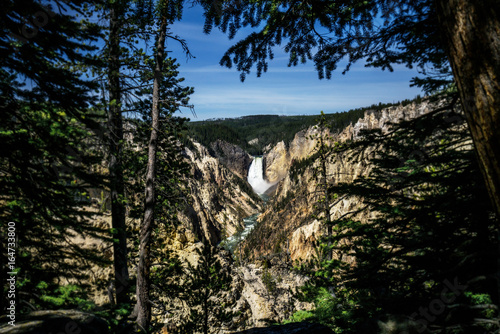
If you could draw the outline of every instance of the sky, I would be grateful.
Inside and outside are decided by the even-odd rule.
[[[180,76],[185,78],[184,85],[194,87],[195,92],[191,97],[191,102],[194,106],[196,117],[187,109],[180,114],[195,121],[217,118],[230,118],[248,115],[266,114],[281,115],[319,115],[321,110],[328,114],[380,103],[391,103],[414,97],[422,92],[419,88],[410,87],[410,79],[418,75],[416,71],[398,65],[393,72],[363,67],[362,63],[353,65],[348,74],[342,75],[341,65],[333,74],[331,80],[319,79],[312,62],[288,68],[288,55],[281,49],[275,49],[275,59],[270,61],[268,71],[258,78],[254,69],[242,83],[239,74],[235,68],[229,69],[219,65],[220,60],[227,49],[248,34],[249,30],[239,32],[232,41],[226,35],[215,29],[208,35],[203,33],[204,18],[200,7],[186,7],[182,21],[175,23],[171,28],[172,34],[177,35],[186,41],[191,52],[195,58],[187,59],[178,42],[169,39],[167,49],[171,51],[170,56],[176,58],[180,65],[179,70]]]

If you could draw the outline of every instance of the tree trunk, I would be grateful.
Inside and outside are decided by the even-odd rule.
[[[140,245],[139,262],[137,272],[137,309],[138,313],[137,322],[138,326],[147,333],[151,320],[151,304],[149,303],[150,285],[150,249],[152,237],[152,232],[154,228],[155,189],[154,185],[156,176],[156,161],[159,120],[160,87],[162,76],[162,70],[164,58],[165,43],[167,28],[167,19],[164,14],[161,18],[161,23],[157,43],[157,47],[155,59],[156,64],[154,76],[151,117],[152,117],[151,131],[148,152],[148,161],[146,177],[145,200],[145,207],[144,218],[141,225],[140,234]]]
[[[205,288],[204,298],[203,303],[203,332],[204,334],[208,334],[209,326],[208,322],[209,316],[209,308],[208,301],[209,297],[208,292],[208,288]]]
[[[496,0],[437,0],[437,10],[444,41],[447,47],[448,56],[459,91],[462,105],[470,128],[480,165],[497,218],[500,219],[500,2]],[[496,232],[499,240],[496,274],[497,284],[496,304],[500,304],[500,230]]]
[[[120,27],[118,10],[117,5],[113,5],[110,9],[109,61],[108,69],[109,91],[109,107],[108,118],[109,140],[109,170],[111,202],[113,237],[114,264],[116,299],[116,303],[128,303],[129,276],[127,262],[127,243],[125,217],[124,192],[124,183],[122,159],[123,139],[123,128],[121,110],[120,60]]]
[[[447,45],[448,54],[460,95],[462,104],[472,135],[484,178],[493,204],[498,217],[500,217],[500,2],[496,0],[438,0],[438,13],[444,41]]]
[[[326,128],[322,127],[320,137],[320,161],[321,165],[322,181],[321,179],[324,195],[323,212],[326,226],[327,228],[327,234],[328,240],[327,244],[328,246],[328,250],[326,256],[326,260],[331,261],[333,258],[332,244],[331,239],[333,232],[333,228],[332,223],[330,217],[330,198],[328,182],[327,169],[327,152],[328,148],[326,147],[325,140],[323,137]]]

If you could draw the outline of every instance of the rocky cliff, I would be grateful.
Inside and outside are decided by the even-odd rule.
[[[277,186],[274,199],[270,202],[265,211],[259,218],[259,223],[246,240],[244,250],[246,255],[253,260],[262,256],[284,251],[289,254],[292,260],[311,258],[315,253],[314,243],[323,232],[324,228],[320,222],[313,217],[318,199],[317,195],[318,181],[315,176],[315,170],[318,166],[318,161],[313,157],[317,140],[313,139],[320,134],[319,129],[312,127],[296,134],[292,142],[287,145],[282,142],[267,151],[264,157],[266,163],[265,172],[268,180],[281,180]],[[341,143],[350,140],[358,140],[361,130],[380,129],[384,132],[389,130],[390,124],[415,118],[432,110],[439,106],[439,102],[425,101],[419,104],[413,103],[406,106],[396,106],[387,108],[380,111],[366,111],[364,117],[337,133],[323,132],[324,138],[328,137],[331,144],[337,142]],[[330,183],[343,182],[349,182],[362,175],[367,175],[371,168],[364,160],[348,161],[343,155],[339,154],[326,164]],[[330,212],[331,218],[335,219],[359,206],[361,199],[340,199]],[[364,221],[370,217],[357,217]]]
[[[313,153],[317,143],[316,139],[320,133],[320,130],[314,126],[296,133],[294,139],[289,143],[280,142],[273,147],[267,147],[264,154],[265,176],[269,182],[274,183],[286,177],[293,162],[305,159]],[[377,129],[388,130],[391,123],[396,123],[405,120],[409,120],[417,117],[429,111],[436,104],[427,100],[420,103],[415,103],[405,106],[395,106],[383,109],[380,111],[369,110],[365,112],[364,117],[359,119],[355,124],[351,124],[341,131],[337,133],[324,133],[330,137],[332,141],[337,141],[342,142],[349,140],[357,139],[362,130]]]
[[[252,161],[252,157],[245,151],[237,145],[231,144],[221,140],[218,140],[210,144],[210,153],[212,153],[214,157],[218,159],[220,163],[226,167],[241,178],[246,179],[248,175],[248,170],[250,165]]]
[[[191,164],[191,176],[187,181],[191,199],[189,205],[181,216],[183,223],[200,237],[206,238],[212,245],[216,245],[223,239],[232,235],[239,229],[244,228],[243,218],[247,217],[259,212],[262,208],[262,202],[259,197],[255,195],[247,182],[234,172],[224,166],[219,159],[211,155],[208,149],[198,143],[194,143],[195,150],[186,149],[186,154]],[[225,145],[220,141],[214,146],[226,153],[224,159],[228,165],[235,166],[235,170],[242,174],[242,169],[249,157],[243,150],[235,148],[234,145]],[[241,164],[236,162],[238,158],[243,158]],[[235,153],[230,156],[229,152]]]
[[[264,157],[265,178],[271,183],[275,183],[285,178],[293,162],[306,158],[314,149],[316,145],[316,140],[313,139],[321,133],[316,127],[309,127],[308,129],[298,132],[291,143],[286,144],[282,141],[265,152]]]

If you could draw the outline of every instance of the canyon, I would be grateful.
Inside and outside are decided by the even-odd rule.
[[[440,106],[444,102],[424,100],[420,103],[394,106],[377,111],[368,109],[361,118],[336,131],[311,126],[296,133],[290,142],[280,141],[265,148],[262,156],[252,156],[237,145],[218,140],[207,147],[197,142],[184,150],[183,154],[190,167],[189,175],[185,180],[185,189],[188,195],[186,202],[178,211],[179,224],[158,233],[155,248],[166,258],[174,258],[185,267],[184,272],[165,278],[166,284],[181,285],[187,281],[190,268],[197,268],[202,261],[204,244],[209,244],[217,250],[215,257],[230,277],[229,288],[211,297],[216,305],[228,305],[233,315],[229,321],[221,322],[215,314],[210,316],[210,327],[218,329],[220,333],[232,333],[255,327],[263,327],[286,321],[296,310],[310,310],[314,305],[299,301],[295,294],[308,279],[294,270],[294,265],[313,258],[316,254],[316,242],[325,232],[325,227],[315,215],[320,181],[315,175],[319,164],[316,154],[318,138],[325,138],[332,145],[357,140],[363,130],[379,129],[383,132],[390,131],[391,124],[415,118]],[[369,174],[371,167],[364,159],[348,159],[340,153],[326,163],[330,183],[349,182]],[[172,310],[167,313],[155,315],[155,321],[175,329],[186,320],[191,308],[180,297],[156,291],[156,300]],[[111,268],[95,268],[93,273],[94,299],[100,305],[108,302],[105,282],[111,277]],[[331,218],[335,219],[358,207],[363,199],[344,199],[340,198],[330,212]],[[79,240],[104,252],[109,252],[109,244],[103,241]],[[137,234],[139,221],[132,221],[132,231]],[[370,218],[370,213],[362,213],[359,219],[365,221]],[[98,224],[110,224],[105,215]],[[131,273],[135,272],[136,262],[131,260]]]
[[[309,310],[313,305],[298,302],[293,293],[277,293],[296,290],[308,280],[293,270],[293,264],[313,258],[316,254],[315,243],[325,232],[321,222],[314,216],[318,182],[314,175],[319,163],[314,157],[319,137],[327,138],[331,144],[357,140],[363,130],[379,129],[383,132],[389,131],[391,123],[413,119],[440,106],[443,102],[426,102],[395,106],[377,111],[369,110],[356,122],[335,133],[313,126],[296,133],[292,141],[287,144],[283,141],[266,148],[262,157],[251,157],[229,143],[219,142],[213,146],[217,148],[225,147],[223,159],[196,142],[197,154],[187,150],[187,155],[192,161],[196,178],[191,185],[192,207],[186,212],[197,212],[196,217],[186,215],[184,220],[186,229],[205,236],[213,244],[224,246],[232,253],[232,270],[234,304],[240,315],[237,321],[227,328],[228,333],[236,329],[241,330],[253,327],[260,327],[285,320],[291,315],[291,310]],[[368,174],[371,167],[362,159],[350,160],[339,154],[327,164],[328,174],[332,176],[330,182],[351,182],[358,177]],[[360,206],[361,201],[350,199],[340,199],[330,213],[333,220]],[[236,177],[245,177],[252,189],[234,185]],[[363,213],[360,219],[365,221],[370,218],[370,213]],[[246,172],[242,166],[247,166]]]
[[[390,131],[391,124],[410,120],[443,106],[444,101],[436,101],[424,100],[423,102],[389,107],[378,111],[368,110],[358,121],[335,133],[326,130],[322,131],[316,126],[298,132],[290,143],[280,142],[264,153],[264,176],[268,182],[276,184],[272,200],[259,217],[259,223],[242,247],[249,258],[254,259],[285,250],[293,261],[311,259],[315,254],[315,243],[324,232],[324,228],[318,219],[313,218],[315,211],[315,204],[319,199],[317,192],[319,181],[315,174],[318,168],[319,160],[311,158],[317,151],[317,144],[320,136],[327,139],[331,146],[354,140],[358,140],[362,131],[378,129],[383,133]],[[330,183],[348,183],[360,176],[367,176],[372,167],[363,159],[351,160],[340,153],[326,164],[327,173]],[[353,210],[360,205],[360,201],[351,199],[339,200],[330,213],[331,219],[335,219]],[[369,218],[366,213],[364,217],[359,217],[363,222]],[[372,152],[366,152],[367,156]]]

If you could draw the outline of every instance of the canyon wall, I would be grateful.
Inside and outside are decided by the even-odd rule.
[[[319,162],[309,158],[314,155],[317,135],[329,135],[332,142],[356,140],[363,129],[381,129],[388,132],[390,123],[414,118],[432,110],[436,105],[429,102],[388,108],[381,111],[369,111],[360,119],[337,133],[321,132],[315,126],[299,132],[290,143],[281,142],[267,150],[264,155],[266,179],[272,183],[277,182],[273,198],[266,206],[245,181],[252,158],[239,147],[218,140],[207,148],[197,143],[185,151],[185,156],[191,166],[190,176],[186,181],[189,197],[184,208],[178,213],[182,225],[160,237],[161,252],[175,252],[183,263],[197,264],[200,260],[196,250],[201,248],[201,240],[206,239],[213,246],[243,227],[243,218],[261,212],[258,225],[243,244],[243,252],[255,263],[236,266],[231,256],[227,255],[226,267],[232,268],[232,279],[231,289],[217,297],[221,305],[230,303],[237,314],[222,332],[228,333],[285,319],[292,310],[307,308],[311,305],[299,305],[292,295],[284,292],[298,288],[304,282],[304,278],[298,276],[290,271],[291,261],[315,257],[315,242],[323,232],[324,226],[313,215],[318,198],[315,192],[319,186],[314,174]],[[340,154],[327,164],[330,183],[349,182],[360,176],[369,174],[371,166],[361,159],[352,161]],[[107,302],[107,284],[112,276],[111,268],[107,267],[95,272],[91,284],[99,287],[95,291],[95,300],[101,305]],[[333,220],[358,207],[362,199],[346,199],[340,198],[330,213]],[[169,318],[157,319],[165,322],[174,323],[183,317],[188,310],[176,305]],[[110,243],[100,240],[98,244],[92,245],[111,259]],[[283,259],[271,264],[260,265],[256,260],[265,255],[267,259],[276,259],[275,253],[281,254]],[[130,273],[135,275],[135,255],[131,254]],[[101,223],[109,225],[109,217],[105,215]],[[362,220],[370,219],[369,213],[363,213]],[[132,229],[137,233],[139,222],[135,222]],[[180,282],[179,277],[164,278]],[[130,249],[134,249],[131,239]]]
[[[241,149],[237,150],[229,144],[226,146],[222,143],[218,143],[217,147],[226,152],[224,156],[227,165],[233,166],[238,170],[238,174],[223,165],[220,160],[210,154],[209,150],[198,143],[194,143],[195,149],[191,150],[186,149],[186,155],[190,161],[192,177],[188,178],[187,183],[191,199],[185,211],[181,215],[181,219],[186,227],[190,228],[200,237],[207,239],[212,245],[216,245],[223,239],[232,235],[239,229],[243,228],[243,218],[247,217],[259,212],[262,208],[262,202],[259,197],[255,195],[248,184],[239,174],[243,174],[241,167],[245,162],[239,164],[238,160],[242,158],[246,161],[248,155]],[[231,156],[231,152],[236,153]]]
[[[248,153],[238,146],[234,144],[231,144],[221,140],[217,140],[210,144],[210,150],[214,157],[218,159],[220,163],[237,175],[243,179],[247,179],[249,167],[253,159]]]
[[[280,142],[273,147],[268,147],[265,151],[264,157],[265,173],[265,177],[269,182],[274,183],[283,179],[287,175],[292,163],[306,158],[313,153],[317,142],[316,138],[320,135],[320,130],[314,126],[299,132],[295,135],[293,140],[289,143]],[[396,123],[405,120],[413,119],[431,110],[437,103],[426,101],[419,103],[415,103],[405,106],[394,106],[383,109],[379,111],[371,110],[366,111],[364,117],[359,119],[355,124],[351,124],[341,131],[336,133],[325,132],[325,135],[330,136],[332,141],[337,141],[342,142],[359,138],[361,130],[380,129],[387,132],[391,123]]]
[[[316,145],[316,140],[314,138],[320,134],[320,130],[314,127],[310,127],[297,133],[291,143],[287,145],[282,141],[277,144],[265,152],[264,159],[265,178],[271,183],[275,183],[285,178],[291,166],[292,162],[306,158],[314,149]]]
[[[228,168],[206,148],[195,142],[190,149],[185,149],[184,155],[191,169],[184,183],[186,190],[186,201],[180,205],[177,217],[181,223],[176,226],[166,228],[160,224],[157,228],[158,251],[172,252],[184,263],[196,264],[198,258],[195,250],[200,248],[201,240],[207,240],[211,245],[215,246],[225,238],[233,234],[244,226],[243,219],[261,211],[264,203],[252,190],[246,181],[238,176],[238,167],[241,173],[241,158],[245,161],[250,157],[242,150],[219,142],[219,148],[225,152],[224,156],[226,164],[234,167],[235,172]],[[96,266],[91,269],[91,280],[93,300],[99,305],[109,303],[107,288],[112,281],[113,273],[112,266]],[[95,217],[91,218],[96,227],[103,228],[111,228],[111,218],[109,208],[104,201],[100,202],[100,195],[105,193],[105,189],[93,189],[91,193],[93,206],[87,209],[96,212]],[[111,243],[106,240],[75,235],[73,242],[99,254],[103,254],[104,258],[111,261],[113,256]],[[128,243],[130,254],[129,272],[133,277],[136,273],[137,259],[136,249],[141,219],[128,217],[127,221],[129,234]]]

